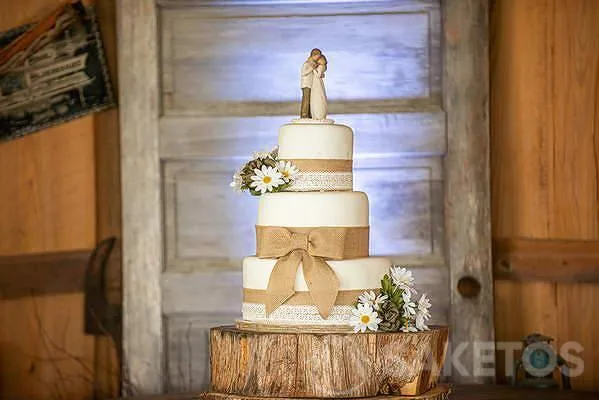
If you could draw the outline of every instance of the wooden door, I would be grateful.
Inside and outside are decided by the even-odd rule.
[[[231,323],[241,315],[241,258],[253,254],[257,199],[233,193],[227,185],[233,172],[253,151],[275,147],[278,127],[296,117],[299,105],[298,71],[310,48],[321,47],[329,59],[327,83],[332,118],[355,128],[355,189],[367,192],[370,198],[372,255],[386,256],[413,269],[421,289],[432,295],[434,323],[450,324],[453,343],[493,340],[492,297],[489,242],[486,17],[486,1],[474,0],[333,1],[220,1],[162,0],[155,4],[150,1],[122,0],[119,11],[119,59],[122,142],[124,270],[124,367],[128,384],[139,393],[199,390],[208,386],[208,328]],[[469,371],[450,371],[458,381],[485,381],[493,378],[470,376],[476,355],[472,345],[462,350],[461,362]],[[472,289],[470,298],[458,293],[458,284]]]

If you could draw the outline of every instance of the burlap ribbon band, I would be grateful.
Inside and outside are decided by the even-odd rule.
[[[298,168],[299,172],[325,172],[348,173],[352,173],[352,160],[332,159],[290,159],[289,161]]]
[[[341,260],[368,256],[369,238],[369,227],[335,227],[295,228],[264,226],[256,226],[257,244],[256,255],[260,258],[278,258],[270,276],[266,292],[266,313],[269,314],[278,307],[286,302],[295,294],[294,290],[297,270],[301,262],[304,277],[313,303],[318,309],[321,316],[327,318],[332,307],[335,303],[339,289],[339,279],[325,260]]]
[[[350,305],[354,304],[357,298],[365,291],[372,291],[376,293],[380,293],[380,288],[374,288],[370,289],[342,290],[338,290],[334,305]],[[268,298],[268,294],[266,290],[243,288],[243,302],[248,303],[266,304]],[[298,291],[285,302],[285,305],[313,305],[313,303],[310,292],[306,291]]]

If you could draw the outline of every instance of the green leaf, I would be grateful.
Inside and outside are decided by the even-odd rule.
[[[388,274],[385,274],[382,280],[381,281],[381,286],[383,294],[385,294],[390,297],[392,296],[393,290],[393,284],[391,279]]]

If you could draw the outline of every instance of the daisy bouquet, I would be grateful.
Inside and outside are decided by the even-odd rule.
[[[429,329],[425,322],[431,318],[430,310],[431,304],[427,294],[422,294],[419,298],[414,285],[414,279],[410,270],[399,266],[392,266],[389,271],[382,279],[380,291],[367,291],[360,295],[353,308],[350,323],[353,327],[355,332],[378,331],[391,332],[415,332]]]
[[[248,191],[255,196],[259,196],[269,192],[278,192],[287,189],[293,182],[299,170],[290,162],[278,159],[278,149],[276,148],[269,152],[262,152],[254,153],[253,158],[241,167],[234,175],[230,186],[239,191]]]

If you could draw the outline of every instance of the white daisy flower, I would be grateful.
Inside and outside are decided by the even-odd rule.
[[[405,291],[414,291],[413,287],[414,283],[414,277],[412,276],[412,272],[403,267],[397,266],[393,266],[390,271],[393,282],[397,286]]]
[[[418,301],[418,310],[428,313],[428,309],[430,309],[432,305],[429,298],[428,298],[426,294],[422,294],[419,300]]]
[[[360,332],[364,333],[367,329],[373,331],[378,331],[378,324],[383,321],[378,317],[377,313],[370,305],[362,304],[358,304],[356,308],[352,310],[352,316],[350,319],[350,324],[353,325],[354,332]]]
[[[417,329],[422,330],[429,330],[428,326],[426,325],[426,321],[430,319],[431,315],[429,310],[431,307],[431,303],[429,298],[427,298],[426,294],[422,294],[422,295],[418,301],[417,310],[415,317],[415,324]]]
[[[422,294],[422,295],[418,301],[418,306],[417,304],[418,311],[425,319],[426,320],[430,319],[431,316],[429,308],[430,309],[432,305],[429,298],[427,298],[426,294]]]
[[[415,316],[415,328],[421,331],[424,330],[429,330],[429,329],[425,322],[430,316],[430,314],[428,318],[422,311],[418,310]]]
[[[358,302],[365,305],[369,305],[372,306],[374,301],[376,297],[376,295],[373,291],[367,292],[369,291],[364,291],[358,298]]]
[[[252,182],[250,186],[263,194],[267,192],[271,192],[272,190],[280,185],[284,184],[281,173],[275,168],[263,165],[261,169],[254,169],[254,174],[251,178]]]
[[[269,151],[262,151],[258,152],[254,152],[253,154],[253,158],[254,160],[271,158],[271,152]]]
[[[289,161],[283,161],[283,160],[278,162],[278,169],[281,174],[282,174],[283,178],[283,180],[287,183],[291,181],[292,180],[294,180],[298,172],[299,172],[296,166],[294,165]]]
[[[410,292],[406,290],[402,293],[402,295],[404,302],[403,308],[404,314],[404,316],[408,318],[412,318],[416,313],[416,303],[414,303],[411,299],[411,292]]]
[[[358,297],[359,303],[371,306],[374,310],[378,311],[383,302],[387,300],[389,296],[380,294],[376,295],[374,291],[366,291]]]
[[[230,182],[230,187],[234,188],[237,191],[241,191],[242,179],[239,172],[237,172],[233,175],[233,179],[231,183]]]

